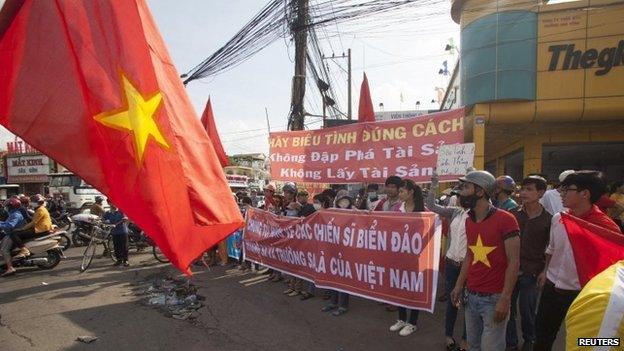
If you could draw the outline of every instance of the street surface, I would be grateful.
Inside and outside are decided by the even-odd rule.
[[[319,311],[326,302],[318,297],[305,301],[283,295],[285,284],[264,282],[267,277],[250,272],[243,274],[229,267],[196,268],[196,273],[191,282],[200,287],[198,293],[206,298],[196,321],[169,319],[155,308],[139,303],[142,297],[132,294],[133,288],[147,277],[156,275],[180,277],[179,273],[166,264],[160,264],[149,254],[138,254],[131,250],[131,267],[125,268],[112,267],[110,259],[96,258],[87,272],[78,273],[83,248],[72,248],[66,252],[67,258],[51,271],[26,268],[19,269],[16,276],[0,280],[0,350],[14,351],[29,350],[278,350],[444,350],[444,303],[437,303],[435,314],[421,313],[417,332],[405,338],[387,330],[396,319],[396,312],[388,312],[378,303],[355,297],[351,297],[349,313],[337,318]],[[89,344],[75,341],[78,336],[94,336],[99,339]],[[560,333],[555,350],[564,350],[563,333]]]

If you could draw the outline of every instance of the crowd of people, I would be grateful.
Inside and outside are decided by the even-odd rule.
[[[569,306],[581,290],[572,255],[560,217],[562,211],[621,235],[624,216],[624,185],[621,181],[613,183],[609,192],[602,173],[595,171],[564,171],[550,185],[544,176],[536,174],[527,176],[517,183],[509,176],[496,177],[485,171],[470,170],[454,187],[444,190],[439,198],[439,179],[435,174],[427,190],[410,180],[391,175],[383,185],[368,184],[353,198],[346,189],[327,189],[309,199],[309,193],[289,181],[279,190],[273,183],[265,186],[263,209],[282,216],[305,217],[316,211],[332,207],[373,211],[417,212],[430,211],[437,213],[445,222],[444,260],[441,264],[445,289],[439,300],[446,303],[444,334],[447,350],[551,350]],[[287,281],[288,287],[283,294],[306,300],[318,294],[313,284],[269,268],[269,282]],[[387,311],[397,311],[398,318],[388,329],[404,337],[417,331],[419,311],[386,305]],[[324,291],[319,295],[329,302],[320,310],[339,317],[349,311],[349,294],[336,291]],[[456,340],[455,327],[460,312],[464,313],[461,335]],[[242,194],[241,203],[244,209],[255,205],[251,197]],[[241,262],[240,269],[250,269],[251,263]],[[522,339],[518,334],[519,323]]]
[[[568,309],[581,290],[574,259],[561,217],[564,212],[612,232],[621,234],[624,221],[624,182],[613,182],[609,192],[602,173],[595,171],[564,171],[550,186],[543,175],[529,175],[517,183],[509,176],[495,177],[486,171],[470,170],[455,186],[444,190],[439,198],[439,178],[434,174],[427,190],[410,180],[391,175],[383,185],[368,184],[353,198],[345,188],[329,188],[311,198],[309,193],[288,181],[279,190],[274,183],[263,188],[264,198],[262,202],[257,193],[238,195],[242,212],[254,206],[279,215],[294,217],[306,217],[318,210],[333,208],[374,211],[414,212],[431,211],[437,213],[445,223],[445,243],[441,268],[444,278],[444,292],[439,300],[446,303],[444,334],[447,350],[551,350]],[[24,244],[27,240],[49,234],[52,229],[52,221],[43,196],[36,195],[31,198],[24,196],[13,196],[5,202],[6,212],[0,222],[2,233],[0,251],[4,257],[26,257],[30,254]],[[269,282],[287,281],[285,295],[305,300],[318,296],[327,301],[321,310],[337,317],[349,312],[349,293],[335,291],[320,291],[311,283],[273,269],[265,269]],[[126,216],[111,203],[109,212],[104,210],[102,197],[98,197],[90,212],[113,226],[116,265],[128,266],[128,222]],[[419,311],[386,305],[387,311],[396,311],[397,318],[388,329],[406,337],[417,330]],[[215,249],[223,266],[229,261],[225,241]],[[455,327],[460,311],[464,313],[461,335],[456,339]],[[242,255],[238,258],[241,270],[256,269],[256,264],[244,262]],[[5,276],[15,274],[15,269],[7,258]],[[522,343],[518,334],[518,322],[520,327]]]

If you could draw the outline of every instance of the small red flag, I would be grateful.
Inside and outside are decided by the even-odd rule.
[[[228,166],[229,162],[228,158],[223,148],[216,126],[212,109],[210,96],[202,116],[201,121],[207,133],[213,144],[215,151],[220,162],[222,167]]]
[[[561,219],[566,229],[573,253],[579,279],[581,287],[585,286],[589,280],[616,262],[624,259],[624,236],[620,233],[609,230],[566,213],[562,211]]]
[[[375,118],[372,100],[369,88],[368,80],[366,75],[364,72],[363,80],[360,91],[360,96],[358,114],[358,122],[374,122]]]
[[[174,265],[190,275],[189,264],[205,251],[243,225],[243,220],[232,196],[212,143],[196,116],[173,63],[144,0],[75,1],[71,0],[42,1],[26,0],[0,36],[0,123],[34,147],[68,168],[104,193],[153,239]]]

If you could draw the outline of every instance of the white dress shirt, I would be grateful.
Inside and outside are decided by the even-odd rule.
[[[574,257],[572,249],[567,232],[564,225],[561,220],[561,213],[556,213],[552,219],[550,233],[550,242],[546,249],[545,253],[552,256],[546,272],[546,278],[554,284],[556,288],[567,290],[581,290]]]

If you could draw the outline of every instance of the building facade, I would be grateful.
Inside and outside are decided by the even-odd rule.
[[[255,153],[253,154],[237,154],[229,157],[230,165],[224,168],[226,175],[236,175],[248,177],[248,183],[250,188],[262,189],[268,182],[270,178],[269,165],[267,158],[263,153]]]
[[[458,70],[461,105],[467,106],[466,141],[476,143],[475,167],[487,169],[498,175],[508,174],[516,178],[533,173],[541,173],[553,180],[560,171],[567,169],[598,169],[605,172],[609,181],[624,179],[624,22],[624,0],[584,0],[553,4],[543,1],[477,0],[453,0],[451,16],[461,26],[461,58]]]
[[[49,183],[49,174],[56,172],[57,168],[56,162],[33,148],[21,140],[17,139],[7,143],[7,149],[6,153],[2,153],[3,175],[6,183],[19,185],[19,192],[30,195],[38,193],[44,194],[46,188]]]

